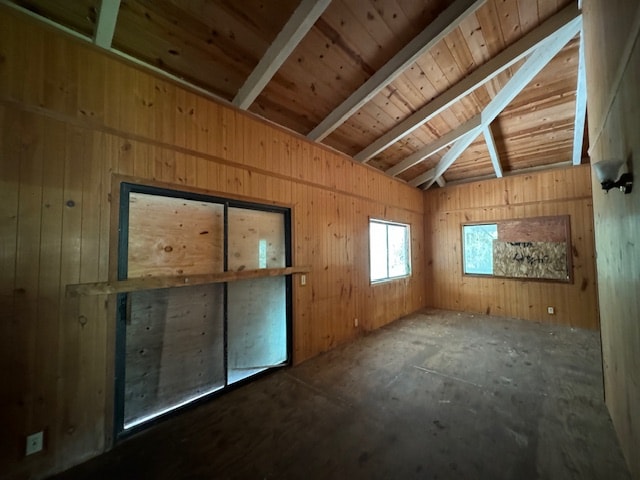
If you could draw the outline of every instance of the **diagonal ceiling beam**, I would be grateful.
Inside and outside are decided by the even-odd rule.
[[[480,115],[482,128],[490,124],[504,109],[562,49],[580,30],[582,19],[581,15],[557,31],[550,40],[535,50],[509,81],[492,100]],[[474,141],[467,136],[457,141],[440,161],[434,170],[433,178],[427,181],[424,189],[428,189],[436,180],[440,176],[451,166],[462,152]],[[408,183],[415,185],[416,178]],[[419,182],[418,185],[425,182]]]
[[[378,71],[374,74],[308,134],[308,139],[320,141],[329,135],[359,109],[396,78],[422,55],[457,27],[466,18],[477,10],[487,0],[457,0],[450,6],[419,34],[404,47]]]
[[[414,166],[430,156],[446,147],[471,131],[480,127],[480,116],[478,115],[431,143],[420,149],[408,156],[402,161],[385,171],[385,173],[391,176],[395,176]]]
[[[354,156],[357,161],[366,162],[401,138],[407,135],[455,103],[460,99],[490,80],[528,55],[548,39],[560,28],[576,18],[580,14],[573,3],[571,4],[498,54],[476,69],[472,73],[408,117]]]
[[[581,35],[579,47],[578,76],[577,80],[574,128],[573,151],[573,157],[572,161],[573,165],[580,165],[582,160],[582,150],[584,138],[584,133],[587,105],[587,87],[586,82],[585,59],[584,46],[583,31],[581,31]]]
[[[328,6],[332,0],[302,0],[290,18],[247,79],[234,98],[232,103],[242,109],[247,109],[257,97],[291,53],[312,27]]]
[[[481,132],[481,128],[478,127],[472,130],[457,141],[442,158],[437,166],[420,175],[409,182],[411,186],[417,187],[426,182],[428,182],[430,187],[443,173],[447,169],[442,167],[444,165],[449,165],[455,161],[458,157],[478,136]]]
[[[498,152],[495,144],[495,140],[493,134],[490,123],[489,125],[483,126],[483,132],[488,151],[497,177],[499,178],[503,176],[503,174]]]
[[[101,0],[100,9],[98,13],[97,21],[94,36],[93,43],[105,49],[110,49],[115,31],[120,4],[120,0]]]

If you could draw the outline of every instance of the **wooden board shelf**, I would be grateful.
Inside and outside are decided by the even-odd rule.
[[[310,266],[292,267],[223,272],[210,274],[166,276],[134,278],[125,280],[76,284],[70,284],[66,286],[66,297],[74,297],[92,295],[99,295],[141,291],[155,289],[180,287],[237,281],[242,280],[295,274],[310,273]]]

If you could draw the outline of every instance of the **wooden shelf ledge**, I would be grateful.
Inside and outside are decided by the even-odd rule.
[[[140,291],[155,289],[170,288],[230,282],[249,279],[272,277],[285,275],[309,273],[310,267],[305,266],[301,267],[292,267],[223,272],[208,274],[173,276],[133,278],[125,280],[77,284],[70,284],[66,286],[66,297],[72,297],[111,294]]]

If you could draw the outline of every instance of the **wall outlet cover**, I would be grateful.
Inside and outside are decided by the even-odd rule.
[[[43,449],[43,442],[44,432],[40,431],[27,436],[26,443],[25,455],[27,456],[38,452]]]

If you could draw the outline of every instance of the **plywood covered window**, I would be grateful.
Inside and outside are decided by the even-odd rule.
[[[290,356],[290,278],[284,274],[243,280],[215,282],[190,286],[142,290],[120,295],[117,332],[116,434],[126,433],[162,415],[270,368],[288,364]],[[152,277],[182,277],[186,278],[252,270],[290,267],[290,221],[288,209],[254,204],[204,195],[123,183],[121,189],[119,256],[119,280]]]
[[[569,216],[560,216],[538,217],[520,219],[502,220],[492,223],[462,225],[462,234],[463,274],[468,275],[483,275],[512,278],[520,278],[572,282],[572,274],[570,220]]]
[[[370,282],[378,282],[410,275],[411,270],[410,257],[410,236],[409,225],[374,219],[370,219],[369,226],[370,268]]]

